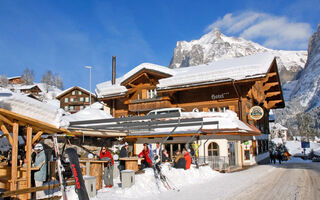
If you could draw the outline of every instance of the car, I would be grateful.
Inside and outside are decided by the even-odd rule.
[[[184,109],[182,108],[161,108],[163,109],[158,109],[150,111],[147,115],[156,115],[167,114],[176,113],[180,113],[180,115],[183,110],[184,112]]]

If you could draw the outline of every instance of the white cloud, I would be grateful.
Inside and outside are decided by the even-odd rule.
[[[307,23],[295,22],[290,21],[285,17],[276,16],[264,13],[252,12],[242,12],[244,13],[236,14],[228,13],[222,18],[220,18],[206,28],[206,31],[210,31],[217,28],[221,29],[222,32],[234,36],[239,36],[249,40],[252,40],[270,48],[283,49],[307,49],[308,40],[312,33],[311,25]]]

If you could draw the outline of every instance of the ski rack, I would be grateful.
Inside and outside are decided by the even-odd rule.
[[[178,126],[179,126],[181,121],[180,122],[180,117],[178,120],[178,124],[174,127],[168,135],[160,144],[160,153],[159,151],[160,157],[160,165],[162,162],[162,146],[169,138],[172,133],[174,133],[174,132]]]
[[[58,174],[59,177],[60,189],[62,193],[63,200],[67,200],[67,196],[66,195],[64,182],[62,172],[61,170],[62,168],[61,160],[59,151],[57,138],[57,134],[56,134],[52,136],[53,138],[55,152],[56,158],[56,162]]]
[[[194,134],[187,142],[185,146],[185,147],[188,151],[189,153],[190,151],[189,144],[201,130],[203,127],[203,122],[202,122],[200,127]],[[196,164],[196,167],[199,168],[198,162],[196,158],[196,162],[195,160]]]

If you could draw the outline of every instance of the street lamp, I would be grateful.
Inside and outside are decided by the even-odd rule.
[[[89,92],[90,98],[90,108],[91,106],[91,72],[92,66],[85,66],[85,68],[89,69],[89,78],[90,84],[89,82],[90,88],[89,90],[90,94]]]

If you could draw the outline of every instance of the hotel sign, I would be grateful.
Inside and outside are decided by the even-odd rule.
[[[229,95],[229,92],[225,92],[227,93],[216,94],[212,94],[211,97],[212,100],[224,99],[225,97],[225,95]]]
[[[249,114],[249,116],[254,120],[259,120],[264,116],[264,112],[263,108],[262,108],[259,106],[254,106],[250,109]]]

